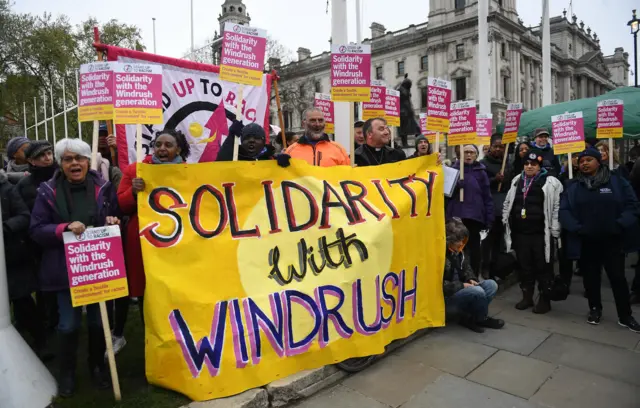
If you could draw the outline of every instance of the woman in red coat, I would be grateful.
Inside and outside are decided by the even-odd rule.
[[[139,233],[139,222],[137,212],[137,194],[145,189],[145,183],[143,179],[136,177],[136,162],[126,167],[117,193],[119,206],[124,215],[129,215],[130,219],[127,225],[124,239],[125,245],[125,259],[130,297],[139,297],[139,305],[142,319],[144,324],[143,304],[145,285],[145,277]],[[157,133],[152,145],[153,149],[153,155],[147,156],[142,162],[152,164],[177,164],[184,163],[190,154],[190,147],[183,133],[172,129],[166,129]]]

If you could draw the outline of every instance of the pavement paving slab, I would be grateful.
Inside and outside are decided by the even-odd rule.
[[[371,398],[395,408],[403,404],[413,395],[420,392],[429,384],[445,373],[430,367],[415,359],[408,360],[397,355],[392,355],[385,358],[361,372],[353,375],[342,382],[343,385]]]
[[[511,323],[507,323],[501,330],[491,330],[487,329],[484,333],[476,333],[465,328],[459,325],[451,325],[441,329],[437,329],[436,333],[442,333],[463,340],[486,345],[495,348],[505,350],[524,355],[528,355],[536,349],[544,340],[550,336],[551,332],[526,327],[521,325]]]
[[[556,367],[556,365],[545,362],[513,353],[500,350],[465,378],[467,379],[496,389],[501,391],[527,399],[530,398],[551,375]]]
[[[338,385],[325,390],[293,406],[297,408],[389,408],[388,406],[373,399],[363,395],[356,391],[347,387]]]
[[[630,384],[612,380],[598,375],[566,367],[560,367],[530,400],[548,408],[640,408],[640,389]]]
[[[564,365],[632,384],[640,387],[640,353],[633,351],[585,340],[554,334],[530,355],[533,357],[554,364]],[[640,394],[639,396],[639,407],[640,405]]]
[[[456,339],[455,337],[445,335],[437,333],[433,333],[419,339],[396,352],[398,357],[408,361],[415,361],[449,373],[463,377],[476,368],[497,351],[497,349],[483,345]]]
[[[415,395],[410,401],[400,407],[402,408],[538,408],[539,405],[506,393],[448,374],[445,374],[429,385],[420,393]]]

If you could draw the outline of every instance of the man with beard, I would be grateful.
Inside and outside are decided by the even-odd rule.
[[[304,160],[311,165],[315,166],[328,167],[339,165],[350,165],[350,159],[345,150],[341,145],[335,142],[331,141],[325,131],[325,122],[322,110],[312,107],[304,111],[303,116],[303,126],[305,130],[305,134],[295,143],[287,148],[284,155],[280,155],[278,159],[280,164],[284,158],[292,157],[291,158]]]
[[[366,121],[363,128],[365,136],[365,144],[356,149],[355,154],[355,159],[356,165],[360,167],[378,165],[397,162],[407,159],[404,151],[392,148],[386,145],[390,142],[391,134],[385,118],[374,118]]]
[[[266,133],[262,127],[254,122],[243,127],[240,132],[240,138],[241,144],[238,149],[238,161],[253,161],[274,159],[275,147],[266,144]],[[232,161],[235,137],[227,137],[224,142],[217,157],[216,161]]]

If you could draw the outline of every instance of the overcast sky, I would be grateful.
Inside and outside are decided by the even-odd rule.
[[[113,18],[140,27],[145,44],[151,52],[153,44],[152,16],[156,18],[156,38],[158,54],[181,58],[190,48],[190,0],[13,0],[15,11],[39,14],[48,12],[54,15],[65,14],[76,24],[92,15],[103,21]],[[253,26],[266,29],[272,36],[294,52],[301,46],[311,49],[313,56],[328,49],[330,33],[330,15],[326,13],[327,0],[244,0]],[[601,37],[601,47],[604,55],[613,54],[614,48],[620,46],[630,53],[630,62],[633,70],[633,39],[626,24],[631,18],[631,8],[640,6],[635,0],[573,0],[573,13]],[[368,28],[373,21],[378,22],[394,32],[411,24],[419,24],[427,21],[429,10],[429,0],[363,0],[363,38],[371,37]],[[218,18],[223,0],[192,0],[194,4],[194,32],[196,46],[201,45],[219,29]],[[517,0],[519,14],[527,26],[539,24],[541,13],[541,0]],[[561,15],[563,8],[569,8],[570,0],[550,0],[551,16]],[[350,35],[350,41],[355,41],[355,0],[349,0]]]

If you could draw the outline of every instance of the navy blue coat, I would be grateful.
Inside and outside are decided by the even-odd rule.
[[[56,172],[52,179],[40,185],[35,203],[31,215],[31,221],[29,231],[32,240],[42,247],[42,257],[39,275],[40,289],[44,291],[57,291],[69,289],[68,276],[62,235],[69,222],[65,222],[61,217],[56,206],[56,178],[60,172]],[[90,170],[86,176],[93,178],[97,208],[96,227],[105,225],[107,216],[118,216],[119,212],[116,192],[111,183],[102,179],[97,172]]]
[[[561,198],[559,217],[563,229],[567,231],[566,248],[567,258],[572,259],[579,259],[581,254],[582,239],[607,241],[618,238],[621,240],[625,252],[633,252],[640,249],[640,225],[638,221],[640,214],[640,205],[630,184],[623,177],[612,171],[609,182],[594,189],[588,189],[585,184],[575,179],[568,182]]]

